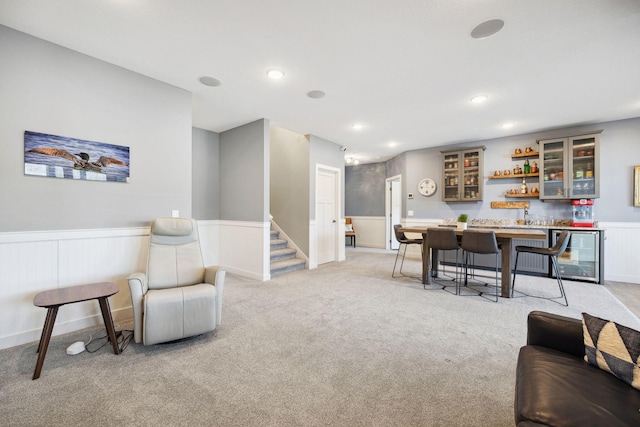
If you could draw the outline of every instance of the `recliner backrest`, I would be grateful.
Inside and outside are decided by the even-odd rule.
[[[161,289],[192,285],[203,282],[205,269],[200,246],[197,225],[194,219],[174,218],[157,218],[151,224],[151,228],[147,267],[147,273],[149,289]]]

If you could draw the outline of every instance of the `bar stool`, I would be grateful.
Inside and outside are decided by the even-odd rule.
[[[514,269],[513,284],[512,282],[511,296],[513,297],[517,272],[519,255],[521,252],[537,254],[550,257],[556,277],[560,292],[560,296],[554,297],[546,297],[527,294],[520,292],[523,296],[527,296],[537,298],[544,299],[566,306],[568,306],[567,298],[563,286],[557,261],[557,257],[565,251],[568,245],[570,236],[570,232],[564,229],[559,236],[554,246],[550,248],[544,248],[528,246],[516,246],[516,259]],[[557,299],[564,298],[564,304]]]
[[[497,302],[501,289],[500,289],[498,272],[499,268],[499,261],[498,256],[500,253],[500,247],[497,242],[495,232],[488,230],[464,230],[462,236],[461,247],[463,250],[463,256],[465,265],[464,270],[464,286],[468,287],[468,279],[467,275],[469,256],[471,254],[495,254],[496,263],[495,272],[495,302]],[[479,296],[485,297],[486,292],[473,288],[469,288],[479,292]],[[461,294],[459,284],[458,289],[458,294]],[[488,286],[487,282],[482,285]]]
[[[428,245],[431,250],[438,250],[442,251],[449,250],[456,250],[455,267],[455,277],[451,278],[447,281],[438,280],[434,277],[431,281],[440,285],[445,291],[450,292],[446,289],[449,282],[453,281],[453,285],[455,285],[455,294],[458,295],[458,270],[462,260],[460,257],[460,264],[459,261],[459,255],[460,247],[454,228],[430,228],[427,233]],[[442,269],[442,276],[446,276],[444,268],[444,256],[443,254]],[[436,271],[438,266],[435,266]],[[423,286],[426,290],[426,285]]]
[[[406,275],[402,272],[402,268],[404,261],[408,245],[416,244],[420,246],[422,253],[423,243],[423,239],[411,239],[407,238],[404,232],[398,231],[402,227],[399,223],[394,226],[394,231],[396,239],[400,244],[397,254],[392,273],[392,277],[400,277],[395,275],[395,271],[398,259],[402,246],[405,245],[403,255],[399,272],[401,276],[410,277]]]

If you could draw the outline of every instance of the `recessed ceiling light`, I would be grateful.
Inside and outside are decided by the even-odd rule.
[[[266,73],[267,74],[269,78],[276,80],[282,79],[286,73],[282,70],[274,68],[273,68],[267,70]]]
[[[488,96],[486,95],[477,95],[473,97],[469,100],[473,103],[478,104],[485,102],[488,98]]]
[[[323,98],[326,94],[324,91],[318,90],[313,90],[307,93],[308,98],[309,97],[315,99]]]
[[[356,123],[352,125],[352,128],[355,130],[360,130],[364,127],[363,125],[359,123]]]
[[[515,124],[514,122],[506,122],[500,125],[500,127],[504,129],[509,129],[516,125]]]
[[[204,76],[199,78],[199,82],[204,85],[207,86],[214,87],[219,86],[221,85],[221,81],[219,79],[209,76]]]
[[[473,29],[470,34],[472,38],[477,39],[484,39],[492,36],[499,32],[504,26],[504,21],[500,19],[492,19],[481,23],[474,28]]]
[[[353,161],[354,165],[359,165],[360,161],[357,159]]]
[[[393,141],[392,141],[388,143],[388,146],[391,147],[395,147],[399,144],[397,142]]]

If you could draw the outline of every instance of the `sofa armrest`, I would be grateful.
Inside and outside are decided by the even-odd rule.
[[[544,312],[540,311],[531,311],[528,316],[528,323],[527,344],[541,346],[558,350],[582,358],[585,354],[582,324],[581,320]]]

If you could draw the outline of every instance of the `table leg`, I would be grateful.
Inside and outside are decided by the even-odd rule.
[[[430,284],[430,278],[428,273],[429,265],[429,259],[428,253],[429,255],[429,250],[426,233],[423,233],[422,260],[422,284]]]
[[[435,249],[431,249],[430,266],[430,272],[429,276],[432,278],[438,278],[439,252],[439,250]]]
[[[39,353],[34,374],[32,379],[34,380],[39,378],[41,372],[48,347],[52,333],[59,306],[53,306],[48,308],[44,326],[37,352]]]
[[[501,242],[501,296],[504,298],[510,298],[511,294],[511,270],[510,266],[511,244],[512,239],[508,238],[503,239],[497,239],[500,244]]]
[[[115,354],[119,354],[120,352],[118,345],[114,326],[109,304],[108,297],[99,297],[99,302],[105,326]]]

